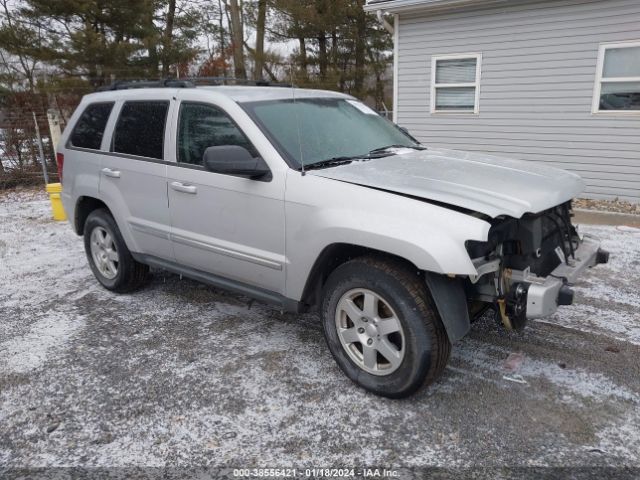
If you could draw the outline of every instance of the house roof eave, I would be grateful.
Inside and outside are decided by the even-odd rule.
[[[379,10],[389,13],[396,13],[412,11],[430,12],[433,11],[443,11],[452,9],[476,6],[485,6],[489,4],[506,3],[513,0],[369,0],[364,7],[365,11],[372,12]]]

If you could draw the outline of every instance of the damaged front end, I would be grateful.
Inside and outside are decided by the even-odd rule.
[[[586,235],[581,235],[572,223],[571,202],[567,202],[536,214],[526,214],[520,218],[499,217],[491,221],[492,225],[486,242],[468,241],[465,246],[477,270],[477,275],[470,276],[465,283],[471,318],[477,317],[488,308],[492,308],[498,318],[508,330],[524,328],[527,319],[546,316],[554,313],[559,305],[572,305],[574,294],[571,286],[586,268],[608,261],[609,254],[600,248],[599,239]]]

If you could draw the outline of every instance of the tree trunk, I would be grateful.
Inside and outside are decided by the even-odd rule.
[[[220,53],[220,58],[222,59],[223,71],[223,76],[227,78],[227,54],[225,42],[225,31],[223,21],[223,15],[222,0],[218,0],[219,14],[219,37],[220,47],[219,45]]]
[[[362,99],[364,98],[365,67],[366,59],[366,14],[361,7],[358,11],[356,19],[355,56],[354,94],[358,97]]]
[[[308,80],[308,62],[306,48],[306,40],[303,34],[300,31],[298,38],[300,54],[299,64],[303,77],[304,81]]]
[[[264,46],[265,28],[267,5],[267,0],[258,0],[258,13],[256,29],[256,45],[255,50],[254,73],[254,80],[261,80],[264,66]]]
[[[246,79],[246,73],[244,61],[244,53],[243,32],[240,14],[240,9],[237,0],[229,0],[229,6],[231,22],[232,38],[232,47],[234,62],[234,69],[235,77],[241,79]]]
[[[166,20],[165,28],[163,33],[162,44],[163,59],[162,64],[162,77],[165,78],[168,76],[170,67],[170,57],[171,59],[170,51],[172,47],[173,31],[175,19],[176,5],[176,0],[169,0],[169,7]]]
[[[320,32],[318,36],[319,53],[318,64],[319,62],[320,77],[322,81],[326,80],[327,74],[327,66],[328,62],[327,53],[327,38],[324,32]]]
[[[332,41],[331,52],[331,62],[333,66],[337,65],[338,61],[338,33],[335,27],[332,31],[331,36]]]
[[[267,74],[272,82],[278,82],[278,78],[277,77],[273,71],[266,62],[264,63],[263,64],[263,69]],[[244,42],[244,45],[247,50],[253,59],[255,60],[255,58],[256,52],[246,43],[248,42]]]
[[[144,18],[146,31],[144,37],[143,42],[148,52],[147,68],[149,77],[155,78],[159,74],[160,55],[159,57],[158,46],[159,42],[156,33],[155,35],[154,18],[154,13],[153,8],[149,8]]]

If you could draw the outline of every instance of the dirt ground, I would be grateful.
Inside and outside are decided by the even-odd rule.
[[[601,237],[611,253],[611,264],[591,269],[576,287],[577,303],[544,320],[534,321],[520,334],[503,332],[490,317],[475,323],[470,334],[455,346],[443,379],[411,399],[396,401],[379,398],[360,390],[342,374],[330,356],[315,315],[295,316],[159,271],[146,289],[132,295],[115,295],[99,287],[88,268],[81,241],[66,223],[52,222],[45,197],[14,193],[0,199],[0,468],[68,467],[199,466],[270,467],[357,466],[422,467],[640,466],[640,228],[588,226],[581,230]]]
[[[573,207],[579,209],[592,210],[606,212],[612,212],[628,214],[640,215],[640,203],[635,203],[619,200],[607,200],[585,199],[576,199],[573,203]]]

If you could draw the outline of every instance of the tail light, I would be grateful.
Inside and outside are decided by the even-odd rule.
[[[56,153],[56,160],[60,182],[62,183],[63,174],[64,158],[64,154],[60,153]]]

